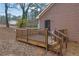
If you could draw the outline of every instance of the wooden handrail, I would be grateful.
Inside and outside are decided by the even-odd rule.
[[[65,42],[65,46],[67,49],[67,43],[69,39],[68,36],[61,32],[57,30],[56,30],[58,33],[62,35],[62,37],[65,37],[66,38]]]
[[[53,33],[49,32],[51,35],[59,39],[63,39],[57,35]]]
[[[59,51],[60,49],[60,55],[64,54],[62,53],[63,45],[63,38],[60,37],[54,33],[49,32],[51,35],[57,38],[59,42],[60,47]]]
[[[58,30],[56,30],[58,33],[67,38],[68,38],[68,36]]]

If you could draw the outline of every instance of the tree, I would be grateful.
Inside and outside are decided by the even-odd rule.
[[[31,4],[32,3],[27,4],[23,3],[21,3],[19,4],[22,10],[22,19],[27,19],[27,15],[29,8]]]
[[[8,5],[9,4],[5,3],[5,13],[6,23],[6,27],[9,27],[8,18]]]
[[[30,11],[29,14],[30,14],[29,18],[34,19],[35,19],[38,14],[49,4],[43,3],[32,3],[30,7],[29,6]]]
[[[40,11],[45,8],[44,8],[47,4],[42,4],[42,3],[28,3],[26,4],[26,3],[19,3],[19,5],[22,11],[22,19],[27,19],[27,16],[28,16],[28,10],[31,10],[31,13],[30,14],[33,14],[35,18],[39,14]],[[40,11],[38,11],[38,8]],[[34,7],[34,8],[33,7]],[[33,9],[32,8],[33,8]]]
[[[9,15],[8,12],[9,7],[10,8],[14,8],[19,9],[15,6],[18,4],[14,4],[10,3],[12,4],[8,3],[3,4],[5,5],[5,15],[6,23],[6,27],[10,28],[9,27],[9,21],[8,14],[10,17],[11,15],[12,14]]]

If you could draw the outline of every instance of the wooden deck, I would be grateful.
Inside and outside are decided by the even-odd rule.
[[[29,44],[37,46],[44,48],[46,48],[47,47],[45,43],[45,42],[35,40],[31,39],[30,38],[27,43],[27,40],[23,39],[18,39],[18,41],[23,42],[27,44]],[[56,43],[52,45],[48,44],[48,50],[51,51],[55,52],[56,50],[60,48],[60,47],[61,46]],[[54,49],[53,50],[53,48],[54,48]],[[59,52],[59,51],[58,50],[58,52]]]
[[[27,30],[23,29],[25,30],[21,29],[22,30],[18,29],[16,31],[16,39],[19,41],[23,42],[37,46],[39,46],[45,48],[47,52],[49,50],[50,51],[54,51],[60,54],[61,55],[62,55],[62,51],[64,42],[63,43],[64,39],[63,41],[64,37],[65,36],[60,37],[60,36],[54,33],[53,34],[49,32],[51,35],[48,36],[48,30],[46,29],[40,29],[42,30],[38,29],[25,29]],[[52,43],[51,45],[49,41],[51,40],[47,37],[51,36],[52,38],[52,36],[55,38],[52,39],[51,37]],[[59,33],[57,30],[56,32],[59,34]],[[61,33],[60,32],[60,34],[61,34]],[[66,46],[66,48],[67,48],[67,47]]]

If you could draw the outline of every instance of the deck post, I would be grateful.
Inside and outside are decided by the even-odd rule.
[[[68,38],[67,36],[66,38],[66,48],[67,50]],[[68,32],[67,34],[68,30],[65,30],[65,34],[68,36]]]
[[[16,30],[16,41],[17,39],[17,28]]]
[[[48,29],[46,27],[45,32],[45,37],[46,49],[46,53],[48,50]]]
[[[63,54],[63,50],[62,52],[63,48],[63,35],[62,38],[60,41],[60,54],[62,57]]]
[[[28,42],[28,29],[26,29],[27,33],[27,44]]]

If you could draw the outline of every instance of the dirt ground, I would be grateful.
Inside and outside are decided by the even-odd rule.
[[[56,54],[50,51],[49,50],[46,54],[46,50],[43,48],[38,47],[33,45],[26,44],[21,42],[16,41],[16,34],[15,29],[9,28],[11,29],[5,28],[0,28],[0,56],[56,56]],[[74,42],[69,42],[68,44],[68,48],[64,55],[69,56],[78,56],[79,54],[79,44]]]

